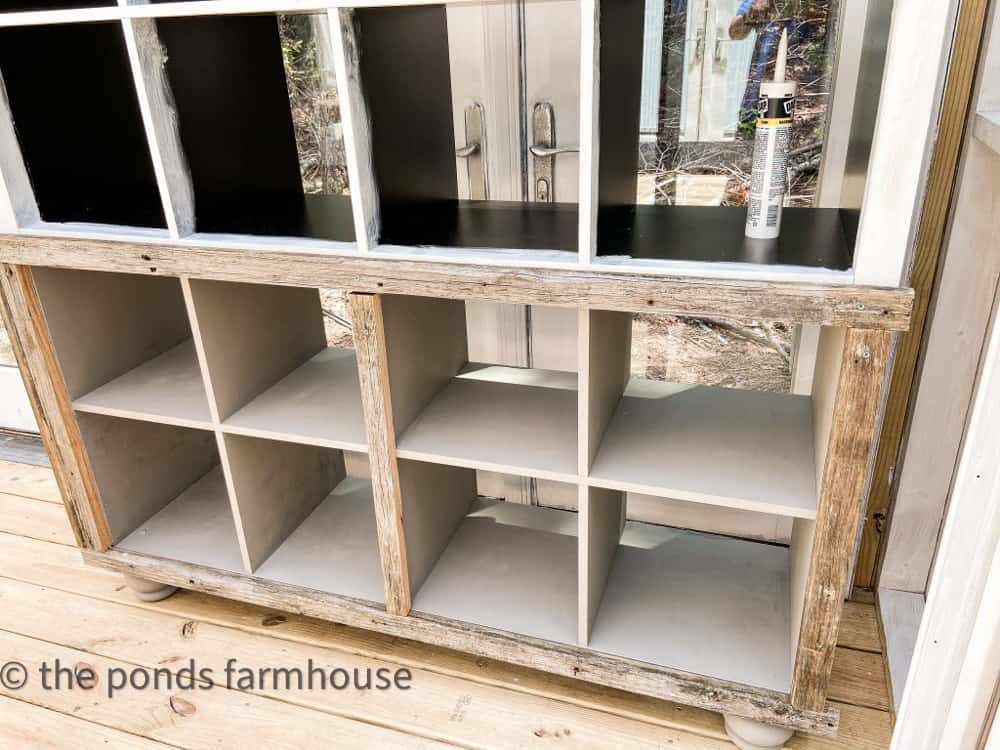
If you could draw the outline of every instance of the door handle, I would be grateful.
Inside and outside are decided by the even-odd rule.
[[[568,153],[576,153],[580,150],[575,147],[548,147],[536,145],[532,145],[529,149],[532,155],[542,158],[552,157],[559,154]]]
[[[579,152],[577,147],[556,146],[556,135],[554,111],[551,102],[539,102],[534,105],[532,120],[533,142],[528,149],[533,158],[534,202],[554,202],[555,157],[560,154]]]
[[[480,103],[475,103],[466,107],[464,114],[466,145],[455,149],[456,158],[465,159],[468,177],[469,195],[470,200],[487,200],[487,174],[484,160],[486,143],[485,138],[485,121],[483,108]]]

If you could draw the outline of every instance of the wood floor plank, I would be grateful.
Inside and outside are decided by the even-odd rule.
[[[637,721],[716,739],[724,737],[721,718],[716,714],[600,687],[450,651],[306,618],[196,593],[182,592],[158,604],[138,603],[115,573],[84,566],[74,549],[6,535],[0,543],[0,575],[75,592],[94,598],[138,608],[169,612],[179,617],[275,637],[274,649],[282,649],[281,640],[339,650],[367,658],[380,659],[462,679],[466,695],[477,692],[477,685],[490,685],[553,700],[547,711],[562,711],[561,703],[599,710],[615,719],[616,731],[626,731],[629,723]],[[812,750],[852,749],[877,750],[888,746],[888,714],[842,704],[841,736],[831,741],[799,737],[791,747]],[[698,746],[683,744],[673,745],[682,749]],[[837,674],[839,657],[833,669]]]
[[[108,747],[117,750],[165,750],[168,746],[161,743],[96,724],[29,703],[0,696],[0,747],[28,750],[78,750],[82,748]]]
[[[46,467],[36,466],[6,461],[0,461],[0,493],[12,494],[62,504],[62,498],[52,470]]]
[[[29,672],[29,682],[15,693],[0,685],[0,695],[15,697],[61,713],[74,715],[91,722],[183,748],[227,747],[240,746],[272,750],[295,748],[325,750],[331,746],[330,737],[337,737],[337,748],[443,748],[441,744],[384,729],[233,690],[216,689],[192,691],[151,687],[141,690],[128,687],[108,698],[105,679],[112,669],[130,671],[136,666],[125,662],[7,632],[0,632],[0,653],[16,653]],[[99,675],[99,683],[92,691],[44,689],[38,677],[42,663],[54,664],[57,658],[64,665],[88,666]],[[140,668],[138,673],[152,685],[152,670]]]
[[[890,701],[883,656],[879,654],[851,649],[839,648],[836,655],[834,668],[831,678],[828,695],[830,700],[844,702],[885,711],[889,711]]]
[[[875,608],[874,604],[866,604],[847,600],[843,610],[838,637],[838,646],[879,653],[883,652]]]
[[[295,685],[249,689],[250,693],[345,718],[361,720],[409,734],[468,748],[523,747],[537,743],[538,737],[571,738],[573,748],[599,750],[610,747],[653,748],[682,742],[692,750],[721,750],[726,746],[721,739],[702,737],[641,722],[622,722],[608,713],[565,705],[552,712],[552,700],[484,685],[471,686],[468,682],[423,670],[406,670],[411,676],[411,690],[312,690]],[[227,660],[235,659],[237,665],[255,670],[287,668],[309,669],[310,663],[323,670],[343,669],[349,672],[384,669],[390,674],[397,666],[387,662],[304,644],[296,644],[155,611],[94,600],[87,597],[0,578],[0,629],[154,669],[165,665],[188,666],[211,669],[211,680],[224,684]],[[70,629],[54,614],[69,611],[88,627]]]
[[[0,531],[40,540],[75,546],[75,539],[64,509],[61,505],[10,494],[0,494]]]

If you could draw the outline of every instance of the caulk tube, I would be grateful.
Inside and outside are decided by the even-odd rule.
[[[784,80],[787,55],[787,30],[783,30],[779,45],[773,82],[762,82],[759,99],[745,235],[754,239],[774,239],[779,236],[782,210],[786,188],[788,165],[787,161],[794,113],[796,82]]]

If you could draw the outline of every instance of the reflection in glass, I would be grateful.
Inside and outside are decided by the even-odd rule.
[[[645,11],[637,204],[746,206],[755,126],[755,108],[761,80],[771,72],[781,30],[788,28],[790,45],[788,76],[799,83],[788,206],[811,206],[815,201],[831,78],[832,36],[829,32],[832,0],[646,0]]]

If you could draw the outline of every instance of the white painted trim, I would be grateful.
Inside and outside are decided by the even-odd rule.
[[[916,643],[910,675],[903,693],[892,745],[893,750],[935,750],[959,747],[942,744],[953,707],[971,713],[972,707],[960,682],[972,672],[982,676],[975,662],[985,654],[979,640],[980,618],[986,623],[997,617],[996,609],[1000,602],[997,577],[1000,573],[1000,503],[996,502],[1000,492],[1000,328],[994,320],[975,398],[927,598],[925,612]]]
[[[917,227],[916,218],[924,193],[930,156],[936,136],[942,88],[949,61],[958,0],[910,0],[894,4],[880,100],[854,258],[856,283],[900,287],[908,276],[910,251]]]
[[[360,55],[355,37],[352,10],[329,10],[328,15],[342,125],[357,249],[361,252],[367,252],[377,245],[379,230],[379,204],[373,162],[369,122],[360,73]]]
[[[147,19],[122,19],[122,26],[139,108],[168,230],[173,239],[195,232],[195,212],[194,191],[180,139],[176,114],[173,110],[164,66],[165,54],[158,37],[154,21]],[[125,5],[128,0],[119,0],[119,5]]]
[[[197,0],[193,2],[173,2],[153,4],[147,3],[121,6],[0,13],[0,27],[27,26],[104,21],[115,21],[127,18],[150,18],[207,16],[265,13],[287,13],[320,12],[330,9],[365,7],[392,7],[440,4],[441,0]],[[482,0],[446,0],[450,3],[479,2]]]
[[[37,433],[39,431],[23,381],[17,367],[11,366],[0,366],[0,428],[8,430]]]
[[[20,226],[40,221],[39,211],[17,138],[2,75],[0,75],[0,231],[13,232]]]
[[[579,136],[580,140],[579,161],[579,263],[590,266],[597,253],[597,228],[599,161],[599,96],[600,74],[599,66],[600,44],[600,0],[581,0],[580,7],[581,38],[580,73],[580,121]]]
[[[918,631],[925,605],[923,594],[880,588],[877,597],[880,620],[885,639],[885,651],[889,669],[890,689],[895,711],[899,710],[906,681],[912,659]]]
[[[992,149],[995,153],[1000,154],[1000,111],[987,111],[979,112],[975,117],[973,127],[973,133],[976,138],[985,145]]]
[[[841,12],[837,28],[837,50],[827,123],[818,184],[816,206],[840,208],[855,107],[856,96],[865,39],[865,28],[868,12],[869,0],[842,0]]]

